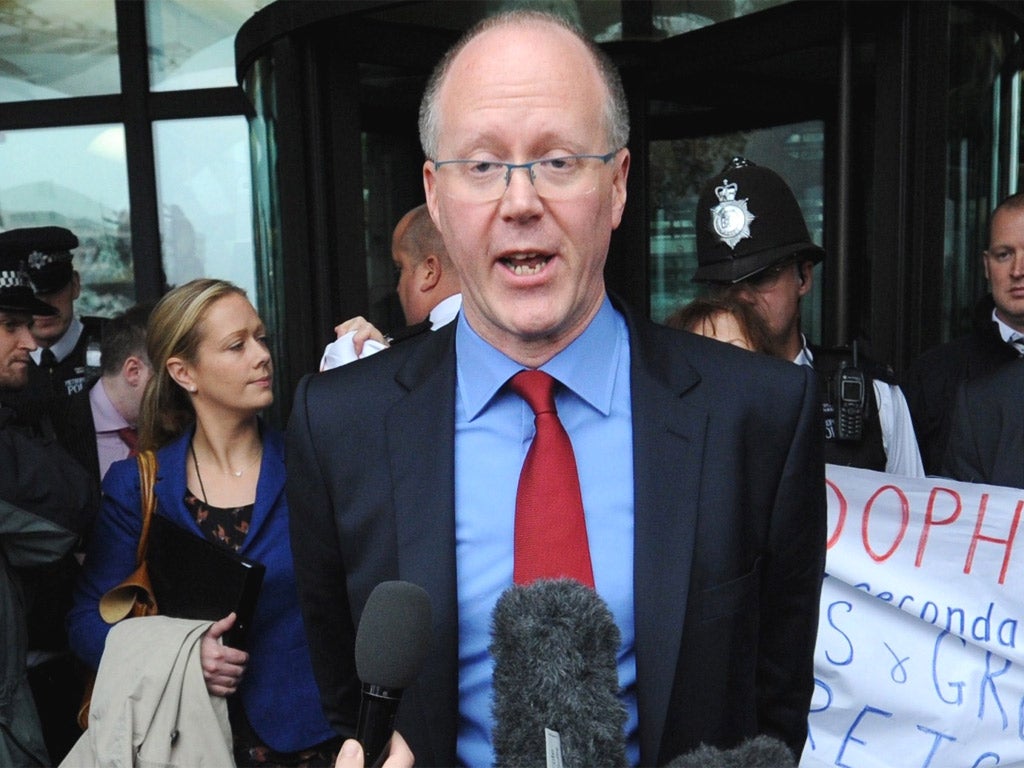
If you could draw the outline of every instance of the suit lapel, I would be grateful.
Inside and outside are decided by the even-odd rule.
[[[646,325],[630,322],[632,411],[633,415],[635,536],[634,553],[634,599],[641,764],[655,764],[666,723],[666,718],[681,644],[695,540],[707,415],[704,410],[687,404],[684,395],[700,379],[676,344],[665,338],[653,339]]]
[[[458,629],[454,507],[454,409],[455,383],[454,323],[426,337],[396,376],[398,383],[409,391],[386,415],[386,429],[391,478],[395,496],[395,516],[399,578],[417,583],[430,594],[435,644],[415,687],[430,694],[414,697],[421,721],[426,723],[437,760],[454,759],[458,702]]]
[[[260,538],[259,533],[266,523],[284,491],[286,476],[285,470],[283,437],[281,433],[270,430],[263,424],[263,456],[260,467],[260,473],[257,483],[255,501],[248,532],[244,539],[239,553],[245,555]]]
[[[158,451],[158,464],[155,485],[155,494],[157,498],[157,511],[165,516],[182,524],[191,524],[197,533],[198,528],[186,512],[183,501],[186,491],[186,479],[185,462],[188,455],[188,447],[193,431],[190,427],[184,435]]]

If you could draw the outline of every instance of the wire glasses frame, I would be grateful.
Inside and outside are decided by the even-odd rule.
[[[596,187],[595,171],[613,159],[620,150],[614,150],[605,154],[580,154],[541,159],[523,163],[511,163],[499,161],[466,159],[435,160],[431,161],[438,172],[445,166],[450,170],[446,177],[449,182],[447,194],[451,197],[469,202],[493,202],[502,198],[511,181],[512,173],[518,169],[525,169],[538,196],[544,199],[558,201],[570,200],[590,194]]]

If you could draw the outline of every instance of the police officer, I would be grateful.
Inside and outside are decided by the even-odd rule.
[[[101,327],[99,318],[78,318],[74,312],[74,303],[81,293],[80,276],[73,268],[71,250],[79,246],[78,238],[68,229],[54,226],[15,229],[0,233],[0,255],[23,260],[27,267],[37,298],[57,311],[51,315],[37,315],[31,331],[39,348],[33,351],[27,386],[13,400],[13,405],[27,418],[41,410],[50,411],[53,400],[69,396],[85,389],[87,383],[99,376],[99,350]]]
[[[734,158],[726,168],[704,186],[697,205],[697,241],[699,266],[692,280],[713,285],[717,291],[729,291],[754,306],[769,328],[769,351],[776,356],[815,368],[821,387],[827,462],[911,476],[923,476],[924,472],[907,403],[890,369],[867,360],[856,348],[828,349],[810,346],[800,329],[800,300],[813,288],[814,266],[826,255],[811,239],[794,194],[777,173],[741,158]]]
[[[13,423],[12,411],[0,404],[0,527],[0,651],[0,765],[56,765],[76,739],[75,714],[82,687],[66,647],[62,620],[70,604],[69,584],[60,594],[52,588],[54,568],[65,561],[95,510],[96,502],[88,475],[52,440],[42,438]],[[0,403],[4,403],[27,383],[31,352],[37,347],[31,331],[34,316],[54,316],[57,310],[36,298],[20,258],[0,253]],[[50,614],[57,620],[43,636],[33,637],[31,626],[35,618]]]

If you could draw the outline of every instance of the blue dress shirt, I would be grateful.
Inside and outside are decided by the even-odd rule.
[[[504,385],[523,367],[484,341],[460,314],[456,331],[457,384],[455,414],[455,507],[459,640],[459,704],[458,757],[465,766],[494,765],[492,738],[492,659],[488,651],[491,614],[500,595],[512,584],[515,499],[521,467],[534,435],[534,415],[528,404]],[[606,296],[600,310],[582,334],[541,368],[565,386],[556,389],[556,407],[572,442],[579,473],[596,590],[612,611],[623,639],[618,656],[620,695],[629,712],[626,725],[627,754],[634,765],[639,759],[633,600],[633,489],[629,338],[625,322]]]

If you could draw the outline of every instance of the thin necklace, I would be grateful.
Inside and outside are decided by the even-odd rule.
[[[189,446],[193,461],[194,466],[201,491],[203,495],[203,501],[208,504],[204,485],[199,467],[196,453],[194,449],[194,442],[190,441]],[[238,470],[229,470],[223,473],[239,478],[262,458],[262,446],[260,451],[256,458],[243,468]]]
[[[190,445],[189,445],[198,481],[199,482],[204,504],[208,506],[207,496],[199,468],[193,443],[190,440]]]

